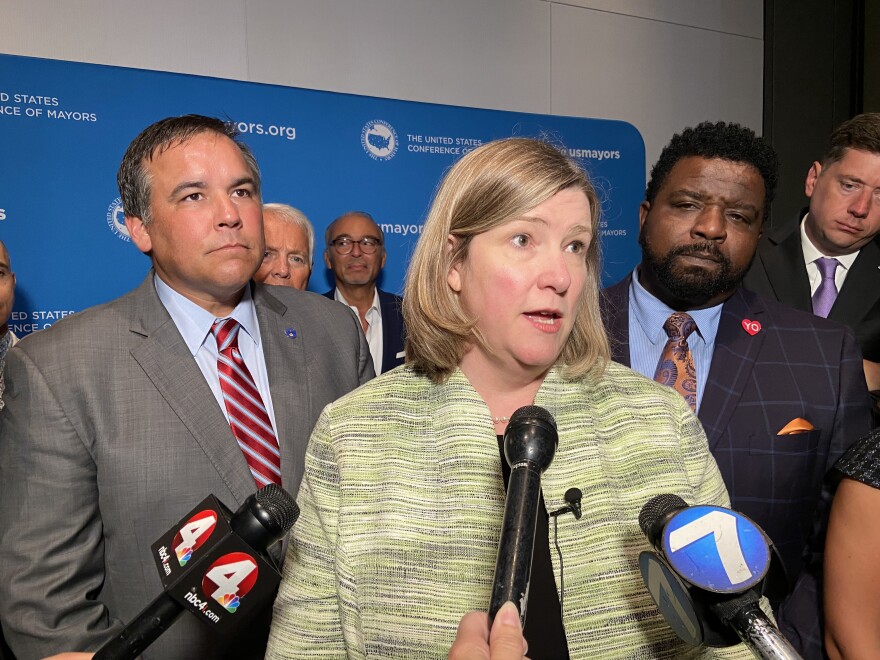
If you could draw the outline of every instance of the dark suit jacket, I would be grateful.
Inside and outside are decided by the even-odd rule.
[[[78,313],[22,340],[7,356],[6,407],[0,414],[0,612],[7,640],[20,659],[39,658],[62,650],[96,650],[161,592],[161,582],[149,546],[211,492],[233,510],[256,488],[244,457],[208,384],[155,290],[151,273],[138,289],[112,302]],[[302,477],[306,442],[323,407],[373,376],[368,348],[351,311],[311,293],[256,284],[253,293],[275,413],[284,487],[294,494]],[[269,620],[267,614],[230,640],[220,639],[195,617],[185,613],[145,654],[144,658],[263,658]]]
[[[809,282],[801,244],[800,223],[801,214],[796,221],[767,233],[760,241],[755,259],[743,283],[747,288],[801,310],[812,313],[812,305]],[[870,361],[880,362],[880,237],[876,237],[861,249],[846,278],[828,318],[850,326],[854,331],[863,356]]]
[[[377,289],[381,308],[383,333],[383,354],[382,365],[380,373],[384,373],[403,364],[405,360],[403,355],[405,338],[405,328],[402,313],[402,303],[403,299],[399,296]],[[322,295],[332,300],[335,300],[335,288]]]
[[[711,366],[698,415],[731,497],[732,508],[749,516],[763,528],[779,550],[794,591],[779,610],[780,626],[807,657],[821,657],[820,602],[815,583],[821,571],[821,546],[826,518],[827,492],[823,494],[823,478],[846,448],[871,429],[870,406],[860,358],[851,329],[788,307],[741,288],[723,305]],[[605,291],[603,301],[614,361],[630,365],[628,332],[630,276]],[[779,436],[777,432],[798,416],[816,427],[807,433]],[[761,323],[761,330],[752,337],[742,326],[744,318]]]

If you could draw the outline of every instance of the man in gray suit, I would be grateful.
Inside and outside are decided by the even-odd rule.
[[[6,407],[0,418],[0,615],[10,645],[21,660],[37,658],[67,649],[96,650],[162,591],[149,546],[210,492],[233,509],[266,481],[278,481],[293,494],[298,489],[307,439],[322,407],[373,376],[369,350],[353,313],[323,297],[284,287],[268,287],[251,281],[264,253],[258,165],[230,127],[216,119],[192,115],[162,120],[144,130],[127,149],[118,176],[129,231],[136,246],[151,258],[153,269],[138,288],[115,301],[81,312],[21,341],[7,356]],[[212,329],[220,319],[234,319],[238,353],[262,402],[276,467],[264,472],[241,438],[217,362],[224,352]],[[232,639],[215,639],[206,625],[187,613],[148,650],[144,658],[262,658],[270,613]]]

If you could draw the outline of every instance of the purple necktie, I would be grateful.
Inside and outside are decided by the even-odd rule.
[[[822,279],[820,284],[812,298],[813,313],[826,319],[835,301],[838,294],[838,290],[835,281],[835,273],[839,263],[836,259],[832,258],[821,257],[814,262],[821,274]]]

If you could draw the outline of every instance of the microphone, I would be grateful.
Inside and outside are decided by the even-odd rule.
[[[726,646],[742,641],[757,658],[772,660],[800,660],[800,656],[759,606],[762,590],[774,559],[772,546],[763,531],[745,515],[717,506],[690,506],[678,496],[666,494],[654,497],[643,506],[639,516],[639,526],[657,552],[643,552],[639,557],[643,578],[663,617],[682,639],[691,645]]]
[[[573,514],[576,520],[579,520],[582,516],[581,504],[582,496],[581,490],[577,488],[570,488],[565,492],[564,497],[569,506],[568,508]]]
[[[577,521],[582,517],[581,503],[582,497],[582,493],[580,489],[574,487],[568,489],[564,495],[564,499],[568,505],[549,513],[549,517],[557,517],[566,513],[572,513]]]
[[[501,533],[497,555],[493,589],[488,610],[490,628],[497,612],[506,601],[513,601],[519,609],[521,622],[525,621],[526,609],[540,493],[541,475],[552,462],[558,442],[558,437],[555,420],[546,409],[536,406],[526,406],[518,409],[511,416],[503,439],[504,455],[511,468]]]
[[[283,537],[291,528],[299,515],[299,508],[289,493],[276,484],[269,484],[247,498],[233,515],[213,494],[209,496],[151,547],[165,590],[94,655],[94,660],[133,660],[171,626],[185,609],[191,610],[206,624],[224,632],[237,628],[249,615],[258,611],[271,599],[280,580],[278,568],[267,552],[268,547]]]

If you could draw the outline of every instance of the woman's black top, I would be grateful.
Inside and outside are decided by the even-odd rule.
[[[857,441],[835,464],[835,468],[845,476],[876,488],[880,489],[880,430],[876,430]]]

